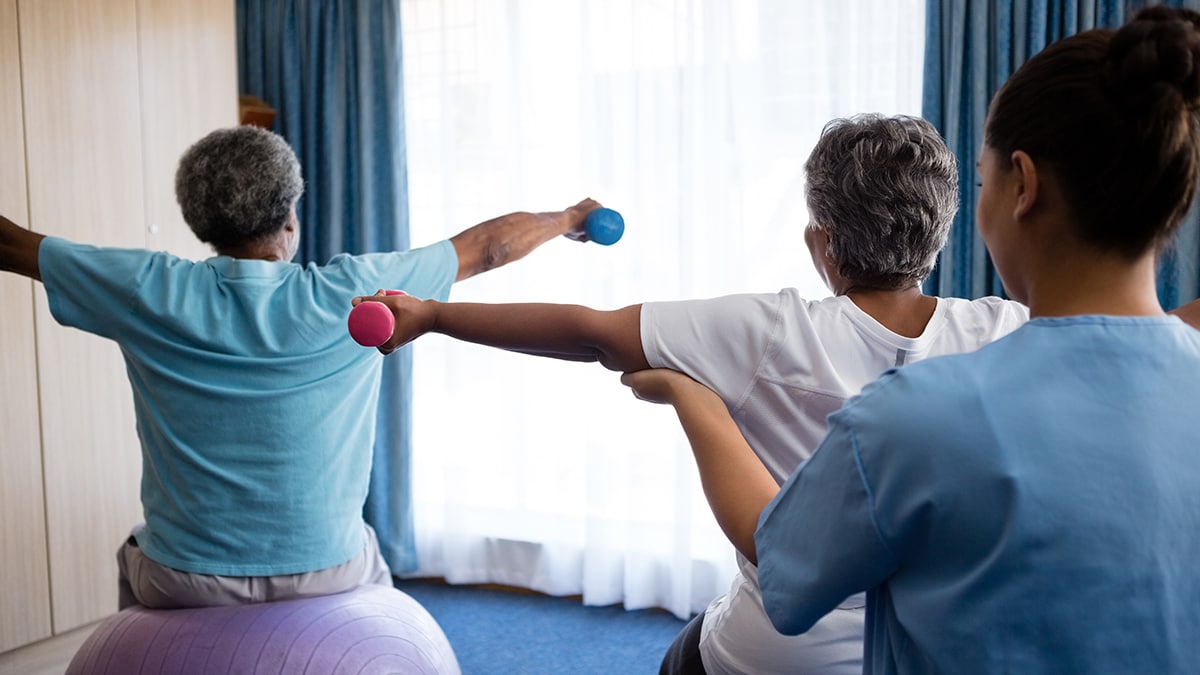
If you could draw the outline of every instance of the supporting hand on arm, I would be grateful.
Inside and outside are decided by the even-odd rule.
[[[459,259],[458,281],[504,265],[522,258],[544,243],[560,235],[579,241],[587,241],[582,222],[587,214],[601,205],[593,200],[585,199],[563,211],[538,213],[518,212],[498,217],[479,224],[460,233],[451,238]]]
[[[0,271],[7,271],[41,281],[38,259],[38,251],[44,236],[21,227],[4,216],[0,216]]]
[[[703,385],[683,374],[665,369],[654,369],[623,374],[621,380],[642,400],[673,405],[694,453],[704,492],[719,525],[738,551],[753,563],[757,563],[755,533],[762,510],[779,491],[779,486],[745,440],[720,397]]]

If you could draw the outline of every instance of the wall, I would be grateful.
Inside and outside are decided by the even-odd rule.
[[[209,255],[184,226],[173,196],[174,165],[185,148],[210,130],[238,121],[234,0],[0,0],[0,117],[0,208],[6,216],[41,233],[99,245],[164,249],[192,259]],[[142,516],[138,496],[140,460],[129,389],[118,349],[111,343],[59,325],[52,318],[41,285],[9,275],[0,278],[4,314],[0,324],[0,525],[0,597],[4,598],[0,627],[0,652],[98,620],[117,610],[115,549]]]

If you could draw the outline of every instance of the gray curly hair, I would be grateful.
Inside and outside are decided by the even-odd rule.
[[[186,222],[198,238],[218,250],[264,239],[278,232],[288,221],[293,206],[303,191],[303,183],[298,160],[287,142],[277,134],[254,126],[240,126],[213,131],[192,145],[182,156],[175,177],[176,197]]]
[[[878,289],[898,289],[922,281],[931,273],[939,251],[944,246],[959,203],[957,162],[938,132],[928,121],[914,117],[865,114],[829,121],[806,163],[807,201],[813,227],[830,235],[830,252],[840,275],[856,286]]]

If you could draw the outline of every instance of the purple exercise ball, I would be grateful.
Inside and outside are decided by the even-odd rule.
[[[424,675],[460,675],[459,665],[445,634],[427,610],[407,594],[388,586],[364,586],[345,593],[303,599],[233,606],[163,610],[130,607],[103,621],[77,651],[67,670],[67,675],[125,675],[175,673],[182,675],[233,674],[256,675],[370,675],[386,673],[410,673]]]

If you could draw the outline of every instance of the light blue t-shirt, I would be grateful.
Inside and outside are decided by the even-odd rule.
[[[1192,673],[1200,663],[1200,334],[1174,317],[1132,318],[1082,316],[1038,319],[973,354],[940,357],[887,373],[830,417],[830,434],[809,461],[793,474],[761,516],[756,539],[763,602],[776,628],[787,635],[802,632],[849,594],[869,589],[864,671],[878,673]]]
[[[231,576],[268,576],[313,571],[346,562],[363,549],[362,509],[367,490],[383,356],[352,341],[346,328],[351,298],[384,288],[401,289],[422,298],[445,299],[458,271],[457,256],[449,240],[407,252],[337,256],[324,266],[216,257],[198,263],[142,249],[97,248],[50,237],[40,243],[39,266],[53,316],[59,322],[115,341],[123,353],[132,390],[143,459],[141,496],[146,524],[137,541],[148,557],[164,565],[187,572]]]

